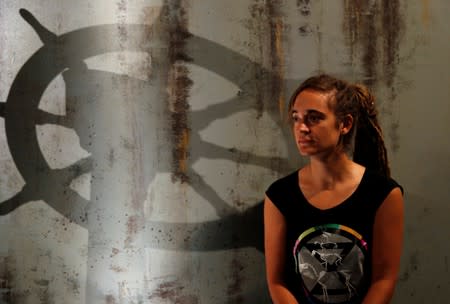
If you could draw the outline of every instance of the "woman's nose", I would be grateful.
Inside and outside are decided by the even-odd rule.
[[[297,130],[303,133],[307,133],[311,130],[309,128],[304,121],[299,121],[297,124]]]

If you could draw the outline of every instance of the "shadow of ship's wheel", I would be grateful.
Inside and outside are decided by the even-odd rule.
[[[120,32],[125,30],[129,36],[144,37],[152,30],[152,26],[138,24],[116,25],[102,25],[83,28],[57,36],[42,27],[28,11],[22,9],[20,13],[37,31],[44,45],[31,56],[18,73],[11,87],[6,103],[0,103],[0,114],[5,118],[5,129],[9,148],[16,166],[25,181],[25,186],[17,194],[0,204],[0,215],[8,214],[20,206],[31,201],[42,200],[62,215],[83,227],[87,227],[86,208],[90,202],[70,188],[70,183],[78,177],[91,171],[92,160],[88,157],[61,169],[52,169],[41,152],[37,136],[36,125],[52,124],[74,129],[74,125],[69,112],[65,115],[55,115],[39,109],[39,104],[44,92],[53,79],[67,69],[78,66],[87,58],[105,53],[122,51],[149,52],[155,42],[149,41],[143,44],[141,39],[129,39],[124,47],[119,40]],[[247,228],[251,225],[261,226],[262,210],[261,203],[243,213],[235,212],[222,217],[218,220],[199,223],[180,223],[146,222],[148,230],[155,227],[181,233],[173,233],[181,238],[166,244],[160,242],[153,244],[149,239],[150,247],[184,250],[215,250],[251,246],[262,250],[262,239],[255,239],[254,232]],[[258,89],[248,75],[239,79],[242,67],[252,67],[252,74],[267,78],[274,77],[270,72],[242,55],[216,43],[192,34],[187,43],[188,52],[192,59],[190,63],[204,68],[223,77],[239,86],[241,93],[251,95]],[[235,149],[231,150],[201,140],[198,134],[200,130],[191,130],[194,136],[216,154],[212,158],[229,157],[230,153],[239,153],[252,164],[269,168],[269,163],[277,162],[281,172],[290,167],[285,159],[259,156]],[[204,110],[190,113],[191,117],[209,117],[214,120],[212,113],[224,113],[229,116],[238,111],[244,111],[253,108],[252,103],[236,102],[241,96],[222,103],[208,107]],[[188,168],[190,178],[196,181],[197,186],[191,185],[197,192],[215,192],[192,168]],[[239,241],[233,236],[237,225],[242,227]],[[209,245],[204,241],[205,233],[213,238],[214,242]],[[275,110],[268,112],[276,122],[280,120]],[[182,241],[183,235],[190,235],[189,245]],[[212,54],[220,54],[222,60],[211,60]],[[228,205],[222,201],[209,203],[219,205]],[[208,122],[198,127],[207,127]]]

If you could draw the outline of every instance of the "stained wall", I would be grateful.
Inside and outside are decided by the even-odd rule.
[[[306,163],[296,152],[286,122],[286,101],[296,84],[319,70],[368,85],[376,94],[393,174],[405,189],[406,224],[402,267],[394,303],[445,303],[450,285],[448,262],[448,210],[450,170],[449,156],[449,29],[446,22],[450,7],[447,1],[293,1],[269,0],[222,1],[176,0],[148,1],[100,1],[6,0],[0,2],[0,294],[1,303],[269,303],[265,281],[262,239],[262,201],[266,187],[275,179]]]

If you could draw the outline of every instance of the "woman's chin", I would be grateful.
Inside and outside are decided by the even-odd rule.
[[[303,156],[311,156],[313,151],[310,149],[304,148],[300,148],[299,146],[298,150],[300,155]]]

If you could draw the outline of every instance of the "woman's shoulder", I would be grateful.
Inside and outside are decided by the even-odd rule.
[[[274,181],[268,188],[268,190],[271,189],[275,188],[278,189],[288,187],[290,187],[297,184],[298,182],[298,174],[299,170],[295,170],[295,171],[288,174]]]
[[[274,181],[268,188],[265,193],[266,195],[271,201],[284,215],[288,214],[292,204],[289,203],[298,196],[298,191],[295,189],[298,189],[298,170],[293,172]]]
[[[386,176],[374,170],[366,169],[363,179],[364,185],[372,191],[380,192],[383,196],[387,196],[392,190],[396,188],[400,188],[400,189],[403,194],[403,187],[393,178],[389,176]]]
[[[293,190],[298,188],[298,170],[295,171],[274,181],[267,189],[265,193],[273,202],[281,197],[285,197],[287,193],[292,193]]]

